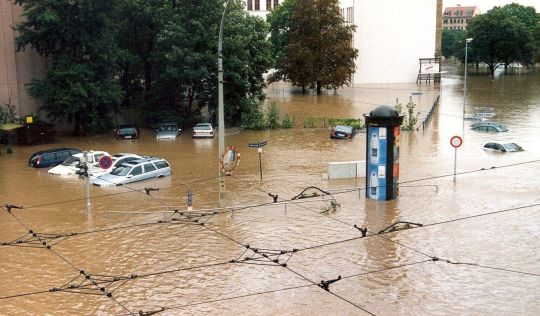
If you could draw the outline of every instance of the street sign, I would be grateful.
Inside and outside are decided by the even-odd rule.
[[[462,138],[459,136],[454,136],[450,139],[450,143],[452,147],[457,148],[461,146],[463,142]]]
[[[98,160],[98,164],[100,168],[104,169],[108,169],[111,167],[113,162],[111,157],[106,155],[104,156],[103,156]]]
[[[263,142],[254,143],[250,143],[247,145],[251,148],[259,148],[267,145],[268,143],[268,141],[261,141]]]

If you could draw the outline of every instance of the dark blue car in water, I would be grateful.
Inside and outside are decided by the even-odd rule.
[[[55,166],[61,163],[73,155],[82,152],[78,149],[72,148],[53,148],[55,149],[50,149],[36,152],[31,155],[28,162],[29,166],[38,168],[42,168],[46,167]]]

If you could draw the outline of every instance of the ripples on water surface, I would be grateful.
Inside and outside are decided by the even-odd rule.
[[[484,134],[471,131],[465,123],[464,146],[458,150],[458,172],[488,170],[460,175],[455,183],[449,176],[402,184],[398,201],[380,203],[369,201],[356,191],[335,195],[341,208],[326,215],[320,214],[322,206],[328,203],[317,200],[295,205],[268,205],[205,218],[205,226],[180,222],[140,226],[69,237],[49,249],[0,246],[0,297],[45,290],[67,284],[83,269],[93,275],[113,276],[148,275],[109,286],[115,300],[134,313],[174,306],[160,315],[195,314],[230,314],[356,315],[365,313],[360,308],[378,315],[446,315],[537,314],[540,283],[540,256],[538,252],[540,229],[539,205],[466,220],[359,239],[360,232],[350,225],[366,226],[374,233],[399,220],[428,224],[473,215],[540,203],[540,163],[520,164],[540,159],[540,78],[537,74],[505,76],[492,80],[483,76],[470,76],[466,111],[471,114],[476,106],[494,106],[496,119],[506,123],[511,131],[500,134]],[[27,209],[12,212],[28,228],[44,233],[80,232],[145,223],[153,223],[169,215],[158,211],[185,207],[187,190],[192,189],[195,208],[215,207],[218,194],[217,173],[217,140],[191,140],[189,131],[173,142],[156,142],[151,131],[145,130],[140,141],[115,142],[110,134],[85,138],[61,137],[56,145],[120,152],[133,152],[164,157],[173,164],[173,177],[120,188],[92,188],[93,214],[85,213],[83,182],[75,178],[49,176],[46,171],[25,166],[30,153],[50,146],[16,147],[14,155],[0,155],[0,202],[24,205]],[[241,148],[241,164],[232,177],[227,177],[228,205],[242,205],[272,202],[267,193],[279,194],[280,199],[289,199],[311,184],[335,192],[362,185],[364,180],[320,180],[329,161],[363,160],[365,156],[365,133],[350,141],[332,141],[327,129],[298,129],[259,132],[228,130],[227,143]],[[427,130],[402,134],[400,182],[452,173],[454,152],[449,143],[450,136],[461,135],[463,94],[461,78],[451,71],[439,91],[431,85],[378,85],[345,89],[336,96],[300,96],[278,85],[269,88],[270,97],[278,102],[284,111],[296,117],[359,117],[378,104],[392,104],[397,96],[404,104],[412,92],[423,91],[422,96],[413,96],[423,116],[437,95],[442,99]],[[0,300],[1,315],[121,315],[127,312],[109,297],[56,292]],[[234,241],[254,247],[281,250],[301,249],[287,261],[287,268],[274,265],[227,263],[232,259],[255,255]],[[28,231],[5,211],[0,214],[0,242],[13,241]],[[526,149],[520,153],[495,154],[483,151],[482,144],[490,140],[515,141]],[[257,152],[246,145],[259,140],[270,141],[263,154],[264,180],[259,181]],[[432,260],[425,254],[450,260],[531,273],[523,274]],[[334,279],[340,276],[344,278],[329,286],[330,291],[346,299],[349,303],[308,282]],[[146,186],[161,187],[150,196],[129,189],[141,190]],[[154,273],[215,264],[219,265],[159,274]],[[310,247],[348,239],[352,240],[323,247]],[[48,205],[69,199],[75,202]],[[288,254],[279,257],[280,264],[288,258]],[[276,290],[259,296],[251,294]]]

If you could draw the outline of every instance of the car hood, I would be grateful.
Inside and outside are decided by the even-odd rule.
[[[109,174],[103,174],[97,177],[91,178],[90,183],[94,184],[94,185],[106,187],[110,186],[114,186],[118,184],[122,183],[125,178],[126,177],[121,177]]]
[[[176,131],[158,131],[156,135],[157,138],[176,138],[178,132]]]
[[[78,169],[78,168],[74,166],[70,166],[58,165],[48,170],[49,175],[50,174],[59,175],[70,175],[75,174]]]

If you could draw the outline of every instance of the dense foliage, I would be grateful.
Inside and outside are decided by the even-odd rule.
[[[473,38],[473,42],[470,44],[471,50],[471,54],[469,58],[476,62],[483,62],[487,64],[492,76],[497,68],[502,65],[506,67],[513,62],[518,62],[526,66],[530,65],[535,60],[540,59],[540,40],[538,40],[540,17],[536,12],[534,7],[526,7],[519,4],[513,3],[502,7],[495,7],[484,14],[474,17],[469,24],[466,34],[466,38]],[[464,54],[462,50],[464,46],[462,43],[458,48],[457,57],[463,60]]]
[[[355,26],[345,24],[339,10],[339,0],[297,0],[286,8],[286,12],[276,11],[276,16],[272,16],[268,19],[272,24],[271,28],[272,32],[271,38],[275,38],[277,42],[283,44],[288,30],[288,43],[286,47],[286,52],[282,49],[277,49],[275,54],[279,59],[276,64],[276,72],[270,77],[270,81],[286,80],[297,86],[302,87],[305,93],[305,87],[316,87],[318,95],[322,92],[322,88],[331,89],[336,89],[350,83],[355,69],[355,59],[359,53],[352,46],[352,40]],[[282,20],[290,15],[288,24]]]
[[[455,49],[459,41],[463,40],[466,31],[460,30],[442,29],[442,41],[441,45],[442,51],[442,55],[446,58],[450,58],[454,55]]]
[[[206,109],[211,119],[217,116],[217,44],[219,27],[224,8],[225,0],[178,1],[147,0],[12,0],[23,7],[26,21],[17,26],[19,50],[31,45],[41,54],[48,56],[51,65],[44,80],[34,80],[30,86],[31,95],[43,101],[43,109],[52,120],[67,120],[74,123],[75,130],[80,134],[103,129],[112,124],[118,109],[133,107],[140,110],[149,124],[167,117],[188,124],[201,117],[201,110]],[[241,114],[250,111],[249,107],[264,99],[263,89],[265,84],[263,75],[271,65],[270,44],[267,40],[268,24],[262,19],[247,15],[240,0],[229,0],[225,17],[223,46],[225,113],[228,123],[240,122]]]

